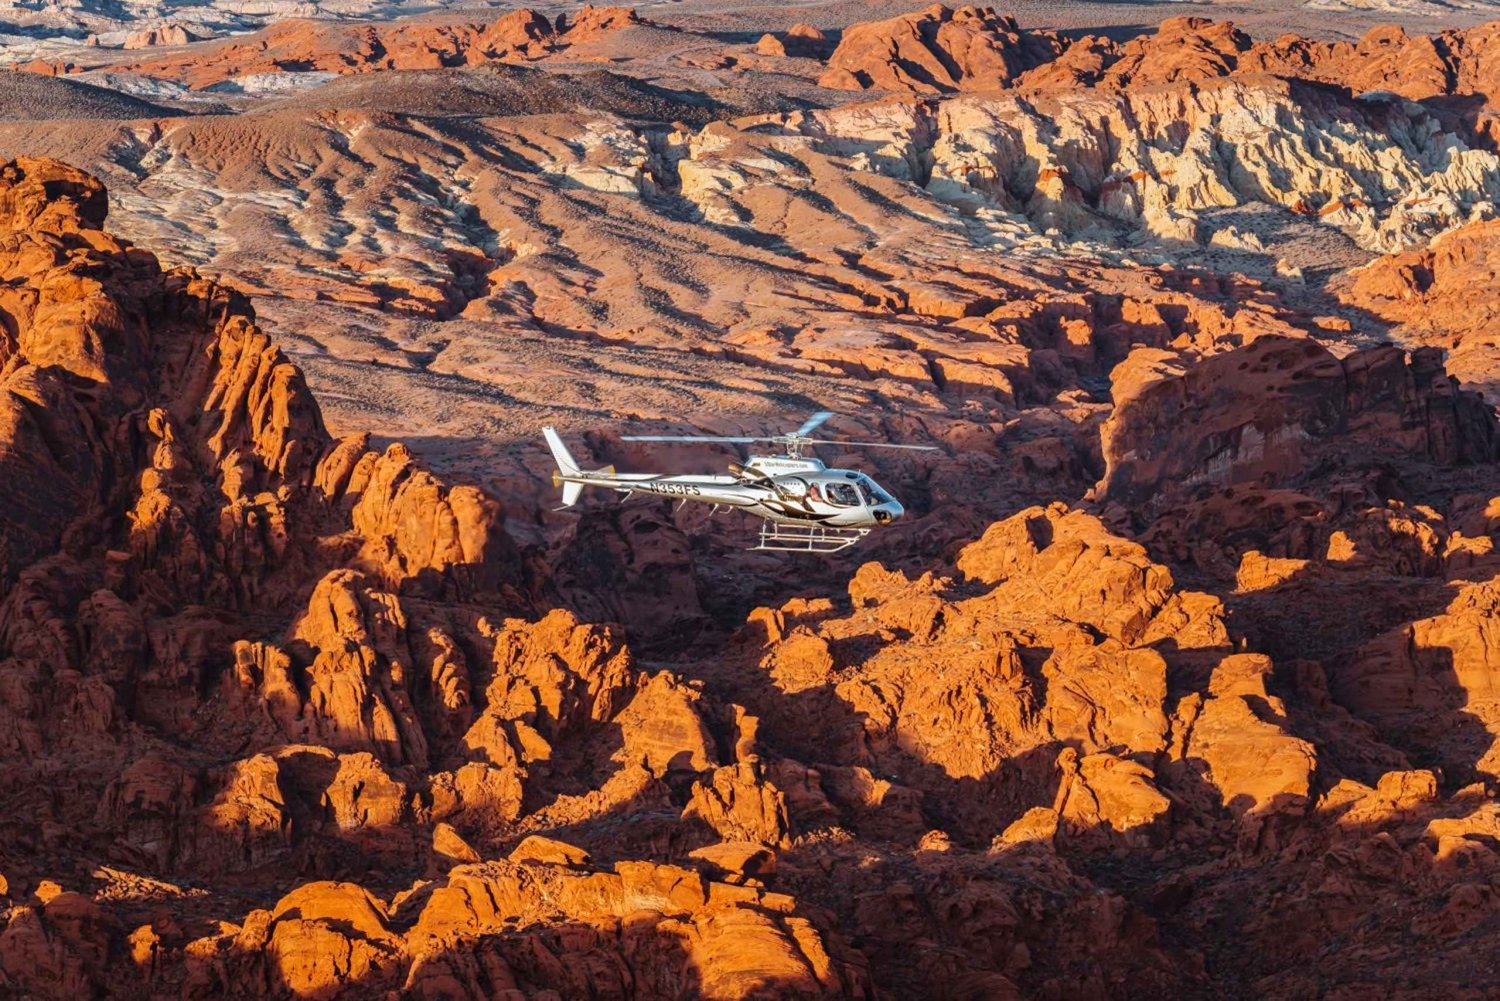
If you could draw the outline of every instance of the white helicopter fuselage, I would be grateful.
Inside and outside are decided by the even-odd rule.
[[[563,506],[574,504],[584,486],[611,489],[627,494],[641,493],[738,509],[777,524],[843,529],[866,530],[893,523],[904,515],[904,507],[863,472],[827,468],[818,459],[781,456],[754,456],[742,466],[731,466],[731,475],[698,474],[674,475],[616,472],[613,467],[597,470],[580,469],[552,427],[543,430],[558,466],[553,478],[555,485],[563,486]]]

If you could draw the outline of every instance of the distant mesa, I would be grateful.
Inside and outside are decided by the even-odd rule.
[[[1423,36],[1394,25],[1373,28],[1357,41],[1324,41],[1291,34],[1260,42],[1232,22],[1195,17],[1169,17],[1153,32],[1122,42],[1100,35],[1077,36],[1026,27],[992,7],[934,5],[907,14],[849,25],[836,39],[808,22],[761,36],[752,48],[755,57],[824,61],[817,83],[825,89],[929,96],[1009,90],[1056,93],[1084,88],[1115,91],[1236,77],[1269,76],[1331,84],[1374,99],[1442,100],[1438,111],[1493,140],[1498,129],[1488,117],[1473,123],[1473,101],[1489,108],[1490,94],[1500,93],[1500,21]],[[10,67],[47,76],[106,69],[177,81],[199,90],[239,78],[279,73],[329,72],[342,75],[390,70],[429,70],[559,59],[569,61],[617,61],[638,47],[615,36],[634,29],[675,30],[645,19],[633,7],[588,5],[552,18],[524,6],[485,20],[455,22],[421,19],[384,22],[340,22],[299,18],[284,20],[251,34],[205,41],[206,29],[174,19],[126,35],[122,48],[138,55],[122,58],[98,37],[71,59],[33,59]],[[681,63],[711,70],[743,69],[748,47],[732,53],[683,52]]]

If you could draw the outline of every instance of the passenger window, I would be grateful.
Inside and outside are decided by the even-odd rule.
[[[850,484],[842,483],[828,483],[825,489],[828,500],[832,503],[840,506],[854,506],[859,503],[859,499],[854,489]]]

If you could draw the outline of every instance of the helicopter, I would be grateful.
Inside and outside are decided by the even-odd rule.
[[[614,465],[592,470],[581,469],[553,426],[544,427],[542,432],[557,465],[552,484],[562,488],[562,507],[574,506],[586,486],[613,489],[626,496],[642,493],[714,505],[713,515],[721,508],[738,509],[763,519],[754,550],[835,553],[854,545],[876,528],[895,523],[906,511],[900,502],[862,471],[828,468],[819,460],[803,454],[809,446],[825,444],[935,452],[936,447],[878,442],[852,442],[813,438],[809,435],[835,414],[825,411],[816,413],[793,432],[768,437],[623,435],[625,441],[752,444],[771,443],[784,447],[784,455],[752,455],[746,462],[729,464],[729,475],[670,475],[616,472]]]

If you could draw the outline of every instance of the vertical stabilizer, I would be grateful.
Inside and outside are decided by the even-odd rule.
[[[570,452],[554,428],[549,426],[543,428],[543,434],[560,472],[564,476],[578,475],[580,469]]]

